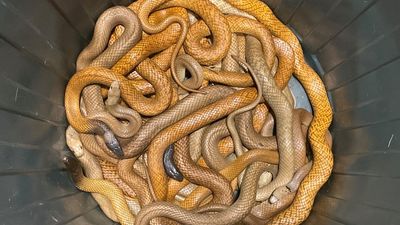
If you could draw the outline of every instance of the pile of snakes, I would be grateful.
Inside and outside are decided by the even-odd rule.
[[[333,160],[331,149],[332,139],[328,129],[332,120],[332,112],[323,82],[305,61],[300,43],[292,31],[277,19],[269,7],[259,0],[138,0],[127,7],[115,6],[104,11],[97,20],[91,42],[78,56],[75,74],[71,78],[65,90],[65,107],[69,126],[66,132],[66,142],[73,154],[64,157],[64,162],[77,188],[91,193],[108,219],[124,224],[300,224],[308,217],[318,190],[327,180],[332,170]],[[312,107],[312,113],[300,108],[295,108],[295,99],[287,85],[292,76],[296,77],[306,92]]]

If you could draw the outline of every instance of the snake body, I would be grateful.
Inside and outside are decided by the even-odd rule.
[[[231,113],[227,118],[227,126],[232,137],[234,144],[235,151],[237,156],[239,156],[244,153],[243,152],[243,148],[238,131],[236,130],[235,121],[235,116],[239,115],[240,114],[251,110],[257,106],[261,100],[263,96],[262,93],[262,85],[257,76],[251,67],[245,62],[240,59],[236,56],[232,56],[235,60],[236,61],[247,70],[248,70],[251,75],[253,78],[257,88],[258,92],[257,98],[250,104]]]
[[[79,160],[80,164],[84,167],[86,175],[90,178],[99,179],[103,179],[103,175],[102,172],[101,167],[97,159],[86,150],[83,146],[80,140],[79,135],[70,125],[66,131],[66,141],[68,146],[74,154],[77,159]],[[96,200],[102,210],[106,215],[106,216],[114,221],[118,221],[116,214],[110,202],[107,198],[100,194],[92,193],[93,198]]]
[[[195,130],[227,115],[239,107],[242,107],[252,102],[256,97],[256,91],[251,88],[247,88],[236,92],[223,99],[209,105],[193,113],[184,119],[179,121],[160,132],[148,146],[149,162],[152,166],[149,174],[158,199],[166,199],[167,190],[165,188],[167,182],[167,178],[162,166],[162,155],[167,146],[182,138]]]
[[[134,191],[136,194],[137,192],[138,199],[141,206],[145,206],[153,201],[148,185],[145,179],[144,179],[133,171],[132,169],[136,160],[135,158],[131,158],[133,159],[128,159],[120,160],[118,163],[117,167],[117,171],[121,179],[125,181]]]
[[[93,38],[89,45],[82,52],[79,56],[77,62],[77,69],[78,71],[90,66],[100,66],[108,68],[110,67],[130,49],[141,37],[141,28],[139,20],[135,13],[125,7],[113,7],[103,13],[98,20],[95,27]],[[105,111],[104,103],[100,95],[100,87],[95,85],[86,87],[83,91],[83,97],[87,110],[89,116],[96,115],[96,119],[107,124],[107,126],[111,128],[116,135],[125,138],[129,137],[132,131],[126,126],[121,125],[116,119]],[[119,24],[123,24],[126,28],[124,33],[118,41],[111,47],[107,48],[108,40],[113,28]],[[102,112],[99,116],[99,112]]]
[[[244,218],[251,208],[254,203],[255,195],[255,189],[257,186],[257,179],[261,174],[264,164],[257,162],[250,166],[246,173],[243,184],[243,188],[238,200],[227,210],[214,214],[198,214],[187,211],[169,203],[164,202],[154,203],[144,208],[137,216],[136,224],[148,224],[151,219],[161,216],[171,218],[182,223],[189,224],[232,224]]]
[[[308,216],[316,193],[329,175],[332,169],[331,136],[327,129],[332,119],[332,113],[325,90],[319,77],[305,62],[301,47],[294,34],[275,17],[270,9],[258,0],[154,0],[138,0],[127,8],[118,7],[105,12],[96,23],[94,38],[78,59],[77,72],[68,83],[65,94],[66,118],[77,131],[89,157],[82,157],[78,149],[73,152],[85,168],[84,176],[78,162],[70,158],[65,159],[66,165],[79,189],[103,196],[97,199],[109,217],[124,224],[265,224],[299,224]],[[294,103],[286,85],[293,74],[297,77],[311,100],[314,116],[304,110],[293,110]],[[247,74],[232,57],[232,55],[248,62],[262,85],[252,79],[253,72]],[[313,163],[308,163],[306,137],[311,144]],[[251,111],[260,101],[261,95],[266,103]],[[86,158],[91,158],[94,164],[89,164]],[[128,22],[128,16],[136,17]],[[168,175],[182,181],[170,179]],[[136,222],[133,214],[138,215]]]
[[[120,99],[121,94],[119,84],[117,81],[115,81],[111,83],[109,90],[107,94],[107,100],[105,101],[105,105],[108,112],[112,115],[117,118],[121,118],[128,122],[128,124],[134,127],[131,129],[131,133],[128,134],[129,137],[132,137],[139,129],[142,124],[142,119],[139,113],[127,107],[121,106],[123,105],[118,104]],[[128,115],[130,116],[125,116]]]
[[[310,126],[309,137],[313,152],[314,158],[314,164],[309,174],[301,184],[297,195],[292,205],[273,219],[269,224],[298,224],[305,220],[308,216],[312,207],[313,201],[317,192],[327,180],[332,170],[333,164],[333,157],[331,149],[325,140],[327,130],[332,120],[332,112],[323,83],[317,74],[305,62],[301,46],[298,40],[291,30],[284,25],[276,18],[271,9],[260,1],[256,0],[226,0],[228,3],[237,8],[252,15],[267,27],[275,35],[288,43],[292,48],[295,54],[295,74],[305,89],[308,95],[314,110],[314,118]],[[320,179],[314,179],[317,175]]]
[[[237,177],[247,166],[254,162],[259,161],[272,164],[278,164],[279,157],[276,151],[271,151],[263,149],[256,149],[246,152],[240,156],[225,168],[219,172],[220,174],[230,181]],[[196,206],[197,206],[206,198],[212,193],[209,189],[200,186],[193,191],[180,205],[185,208],[191,209]]]
[[[68,157],[63,159],[65,164],[67,168],[70,172],[74,181],[75,185],[81,190],[88,192],[97,193],[103,195],[110,200],[119,222],[123,225],[132,225],[135,223],[135,219],[130,210],[127,204],[124,196],[122,191],[114,184],[108,181],[101,179],[96,179],[88,178],[83,175],[82,169],[76,159]]]
[[[292,131],[293,116],[291,107],[286,98],[279,89],[276,84],[275,81],[270,73],[269,68],[265,61],[259,59],[263,59],[263,55],[260,50],[261,46],[257,39],[247,35],[246,40],[247,49],[246,56],[250,64],[258,74],[262,80],[263,84],[263,96],[274,111],[275,112],[277,127],[277,141],[279,149],[280,157],[279,169],[277,177],[268,185],[262,188],[263,189],[257,193],[257,200],[264,200],[269,197],[276,188],[286,185],[290,180],[294,173],[294,168],[293,164],[294,160],[293,150]]]
[[[126,158],[131,157],[140,154],[157,134],[159,132],[170,124],[174,123],[197,110],[225,97],[233,92],[233,90],[227,87],[217,86],[211,86],[203,89],[206,94],[195,93],[191,94],[182,100],[177,104],[164,112],[160,115],[152,118],[147,121],[140,129],[138,133],[134,136],[124,150]]]

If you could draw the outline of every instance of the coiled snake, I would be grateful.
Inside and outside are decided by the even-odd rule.
[[[331,138],[328,131],[332,118],[332,112],[322,80],[305,62],[300,43],[292,32],[276,18],[270,8],[258,0],[155,0],[138,0],[128,7],[114,7],[104,12],[97,22],[92,40],[79,56],[77,62],[77,71],[70,80],[65,91],[65,105],[67,119],[76,132],[67,131],[68,144],[84,168],[85,176],[77,160],[70,157],[63,159],[78,188],[92,193],[108,217],[123,224],[234,224],[242,222],[248,224],[299,224],[307,218],[317,192],[330,175],[332,168]],[[285,89],[293,73],[301,82],[311,102],[313,115],[301,109],[293,109],[293,102]],[[311,152],[307,152],[307,140],[312,149],[312,164],[309,160]],[[80,149],[85,150],[87,157],[82,156]],[[139,211],[136,221],[133,215]],[[77,145],[70,140],[79,140]]]

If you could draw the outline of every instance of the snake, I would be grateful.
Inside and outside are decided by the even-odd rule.
[[[261,30],[262,32],[263,28],[255,21],[250,20],[255,18],[246,13],[236,10],[224,1],[214,1],[213,3],[217,5],[221,9],[225,12],[230,13],[235,15],[227,17],[229,23],[231,27],[232,32],[243,32],[258,37],[263,44],[264,52],[267,48],[272,49],[269,40],[263,41],[265,39],[259,38],[263,35],[256,35],[257,31]],[[294,55],[293,51],[289,45],[281,39],[274,37],[273,39],[274,45],[276,48],[276,53],[280,63],[279,62],[278,70],[276,75],[276,79],[278,84],[282,88],[286,86],[293,72],[294,68]],[[270,54],[266,53],[266,57],[268,61],[268,65],[271,66],[271,62],[274,52],[270,50]],[[223,76],[218,79],[226,82],[230,80],[231,76]],[[289,92],[287,88],[284,92]],[[214,73],[212,78],[216,77]],[[250,29],[253,28],[254,32]],[[234,16],[239,15],[241,16]]]
[[[124,119],[128,121],[128,124],[130,124],[134,125],[134,127],[129,135],[130,137],[134,135],[139,129],[142,123],[142,119],[139,113],[127,107],[122,106],[118,104],[121,96],[119,83],[117,81],[113,81],[110,86],[105,103],[106,108],[108,112],[115,117],[120,118],[124,118],[124,115],[130,115],[130,117]]]
[[[168,181],[162,165],[162,156],[165,150],[168,146],[192,132],[210,123],[223,117],[237,109],[236,107],[242,107],[252,102],[256,97],[256,90],[252,88],[248,88],[236,92],[228,96],[223,99],[208,105],[200,110],[194,112],[185,118],[171,125],[156,135],[148,147],[148,156],[149,158],[148,163],[152,166],[149,171],[152,184],[158,199],[166,199],[167,192],[166,187]]]
[[[296,56],[297,58],[298,54],[297,50],[295,51],[297,55]],[[278,36],[280,35],[276,34],[276,32],[273,34]],[[284,41],[289,41],[287,39]],[[290,44],[293,44],[289,42],[287,42]],[[315,165],[312,167],[315,168]],[[266,23],[265,20],[264,22]],[[301,186],[300,189],[301,191]],[[291,45],[290,47],[292,47]],[[296,41],[297,41],[297,40],[296,39]],[[277,54],[278,54],[278,53],[277,52]],[[303,63],[304,63],[304,62],[303,61]],[[296,64],[296,66],[297,66],[297,65]],[[314,120],[315,122],[315,119]],[[310,135],[311,137],[311,134]],[[278,216],[278,218],[279,218],[279,217]]]
[[[190,134],[189,139],[190,154],[193,161],[198,161],[202,155],[202,148],[201,144],[202,140],[202,137],[208,128],[208,126],[206,126]]]
[[[186,179],[193,183],[197,185],[209,187],[214,193],[214,197],[213,202],[217,203],[230,205],[233,201],[233,190],[231,189],[229,181],[225,178],[216,173],[212,170],[208,168],[200,166],[197,166],[195,162],[190,158],[189,149],[190,151],[188,137],[185,137],[177,141],[175,151],[174,160],[177,166]]]
[[[294,113],[294,122],[293,128],[297,135],[293,138],[298,140],[294,141],[295,144],[296,160],[296,164],[297,170],[292,179],[285,187],[281,187],[276,190],[268,201],[263,202],[252,209],[252,214],[260,218],[264,221],[269,219],[287,207],[293,200],[301,182],[311,169],[312,163],[310,162],[305,165],[305,151],[306,147],[305,143],[307,131],[312,119],[311,113],[310,113],[303,109],[296,109]],[[332,144],[329,131],[326,138],[329,145],[331,146]]]
[[[124,152],[125,157],[128,158],[141,154],[159,132],[168,126],[189,115],[197,110],[225,97],[234,91],[230,88],[216,85],[214,86],[210,86],[203,89],[206,94],[196,93],[192,93],[172,107],[165,111],[161,114],[150,119],[141,127],[139,131],[131,140],[125,147]]]
[[[226,120],[228,129],[230,133],[234,143],[234,147],[236,155],[239,156],[244,153],[243,152],[243,148],[241,140],[235,124],[235,117],[240,114],[251,110],[257,106],[261,100],[263,96],[262,93],[262,85],[257,76],[253,70],[250,65],[249,65],[244,61],[235,56],[232,55],[232,58],[240,64],[245,70],[249,71],[249,72],[253,78],[257,88],[258,92],[257,98],[250,104],[242,108],[236,110],[229,115]]]
[[[132,225],[135,223],[135,219],[130,210],[123,193],[116,185],[109,181],[102,179],[95,179],[84,176],[82,169],[78,162],[75,158],[69,157],[64,157],[63,160],[65,165],[67,169],[71,174],[71,175],[76,187],[81,190],[86,192],[97,193],[102,195],[106,197],[110,201],[112,205],[117,218],[121,225]]]
[[[127,183],[134,191],[137,195],[139,202],[140,206],[144,206],[152,202],[153,200],[147,183],[145,179],[137,174],[132,169],[137,159],[136,158],[133,158],[129,159],[124,159],[119,161],[117,165],[117,172],[121,179]]]
[[[190,10],[199,16],[205,24],[207,24],[211,31],[201,36],[193,25],[189,28],[184,45],[186,52],[197,60],[201,65],[212,65],[222,60],[226,55],[229,49],[231,42],[231,33],[227,22],[223,14],[218,9],[218,8],[207,0],[172,0],[166,1],[163,7],[171,7],[176,6],[183,7]],[[209,36],[211,33],[213,37],[213,42],[211,46],[204,48],[200,41],[204,37]]]
[[[183,54],[176,57],[175,62],[175,72],[178,80],[182,80],[182,85],[188,88],[184,89],[186,90],[189,89],[194,90],[200,88],[202,84],[203,80],[203,69],[199,63],[191,56],[187,54]],[[189,79],[185,80],[184,81],[186,68],[189,72],[190,72],[191,76]]]
[[[84,168],[86,175],[91,178],[103,179],[102,171],[99,163],[97,159],[91,154],[87,150],[82,144],[79,135],[73,127],[69,126],[66,131],[66,141],[67,145]],[[100,194],[92,193],[93,197],[107,217],[114,221],[118,221],[116,214],[110,202],[107,198]]]
[[[283,196],[291,192],[296,192],[301,182],[311,169],[312,165],[312,162],[310,162],[305,165],[297,170],[292,179],[286,186],[287,187],[281,187],[275,190],[270,199],[269,198],[269,202],[273,204],[280,200]]]
[[[207,167],[207,165],[203,158],[200,158],[201,154],[201,145],[203,134],[207,134],[206,128],[208,127],[204,127],[200,129],[191,134],[189,140],[190,155],[193,161],[198,163],[198,165],[205,167]],[[177,193],[183,188],[189,184],[189,181],[185,180],[181,182],[175,182],[174,180],[170,180],[168,186],[168,193],[167,200],[170,201],[175,198],[176,198]],[[226,156],[227,155],[233,152],[233,146],[228,146],[232,143],[230,142],[226,142],[221,145],[225,148],[220,149],[222,154]]]
[[[195,132],[190,135],[190,148],[193,161],[197,161],[200,157],[200,153],[195,153],[197,157],[193,157],[192,153],[199,151],[203,151],[201,154],[209,167],[217,171],[227,166],[228,164],[224,158],[225,153],[218,153],[216,154],[212,151],[219,151],[216,149],[221,149],[218,147],[218,143],[223,143],[222,138],[228,136],[229,132],[226,126],[226,120],[221,120],[214,123],[208,127]],[[262,124],[264,120],[264,111],[256,110],[256,115],[257,115],[254,119],[254,123],[258,124]],[[222,136],[218,136],[221,134],[216,130],[223,128]],[[261,126],[254,128],[261,131]],[[229,145],[229,141],[227,144],[222,144],[225,146]],[[208,150],[213,147],[216,150]],[[228,154],[229,154],[233,151],[229,151]],[[258,110],[261,107],[257,107]]]
[[[232,55],[237,56],[240,58],[239,56],[239,52],[237,40],[237,34],[233,33],[232,32],[231,43],[231,44],[228,52],[226,57],[222,59],[221,64],[221,70],[223,71],[240,72],[241,70],[241,69],[238,63],[231,57]]]
[[[99,128],[101,128],[103,134],[102,135],[104,144],[107,146],[107,152],[110,152],[112,156],[114,154],[118,156],[122,156],[123,152],[118,139],[117,138],[108,126],[101,122],[97,121],[95,121]],[[85,117],[86,115],[87,117],[87,113],[85,105],[83,100],[81,97],[80,102],[80,109]],[[92,119],[98,117],[97,113]]]
[[[230,162],[226,160],[224,156],[218,152],[218,142],[224,137],[229,135],[226,125],[225,121],[222,120],[217,122],[210,125],[203,138],[202,145],[202,155],[205,160],[210,167],[218,171],[224,168],[230,164]],[[304,126],[308,128],[309,123],[311,122],[312,116],[311,114],[303,109],[295,109],[293,113],[293,140],[295,152],[295,170],[305,164],[305,137],[303,137],[308,131],[302,132],[300,125]],[[277,149],[276,141],[276,137],[272,137],[271,142],[275,144],[265,148],[270,150]],[[245,120],[248,125],[252,121]],[[267,137],[259,135],[263,138],[267,138]],[[267,123],[266,126],[272,126]],[[260,126],[257,130],[261,130]],[[253,121],[259,121],[258,119]],[[253,139],[253,136],[249,137]],[[299,134],[303,133],[303,135]]]
[[[137,195],[133,189],[125,182],[124,182],[118,174],[117,169],[117,165],[104,160],[99,160],[100,162],[102,172],[103,170],[103,175],[106,180],[110,181],[116,185],[123,191],[124,195],[131,197],[136,197]]]
[[[254,36],[258,38],[262,43],[263,47],[262,47],[267,63],[271,68],[274,61],[275,55],[275,51],[274,47],[273,40],[270,35],[265,35],[266,32],[269,33],[267,29],[260,23],[254,20],[238,16],[232,15],[225,16],[229,26],[231,32],[245,34]],[[199,36],[203,35],[207,35],[210,31],[207,25],[204,21],[199,21],[192,25],[193,29],[195,29]]]
[[[219,10],[225,14],[231,14],[239,16],[244,17],[255,20],[255,18],[247,13],[240,10],[234,7],[225,1],[223,0],[210,0],[213,4],[217,6]]]
[[[104,142],[101,143],[98,142],[95,135],[89,134],[80,133],[79,135],[82,143],[85,148],[92,154],[102,159],[106,160],[115,164],[119,161],[118,160],[114,158],[114,153],[108,148]],[[100,144],[104,143],[104,147]]]
[[[211,214],[200,214],[189,211],[167,202],[159,202],[153,203],[143,208],[137,216],[136,223],[137,225],[148,224],[154,218],[162,216],[170,218],[184,224],[226,224],[238,222],[245,217],[248,212],[250,212],[252,206],[255,200],[255,190],[257,187],[257,181],[263,169],[264,163],[257,162],[249,166],[244,179],[242,190],[237,201],[230,206],[227,210]]]
[[[132,82],[131,86],[136,86],[139,90],[134,92],[140,96],[135,99],[131,99],[131,103],[139,107],[145,107],[141,110],[136,107],[131,107],[143,115],[151,115],[156,114],[162,111],[169,105],[170,96],[169,80],[164,76],[155,76],[152,72],[161,73],[160,69],[149,60],[142,60],[148,55],[159,50],[152,47],[155,39],[161,40],[164,34],[170,34],[165,36],[170,40],[162,43],[167,43],[165,48],[172,44],[177,37],[173,35],[177,29],[175,26],[170,26],[165,32],[147,37],[140,41],[111,68],[116,72],[115,76],[120,78],[119,80],[123,80],[123,78],[117,75],[124,74],[121,70],[122,68],[118,66],[118,62],[123,62],[123,68],[129,71],[140,62],[143,61],[140,65],[135,67],[142,76],[146,75],[146,79],[154,86],[154,89],[158,90],[158,101],[154,101],[154,107],[149,107],[149,101],[139,95],[142,88],[143,82],[137,81]],[[88,119],[83,119],[79,112],[77,112],[75,108],[69,106],[67,109],[68,119],[72,126],[82,133],[89,133],[96,128]],[[185,15],[180,9],[172,8],[161,12],[153,13],[153,20],[159,20],[163,18],[164,14],[178,13]],[[133,63],[133,65],[129,64],[123,61],[125,57],[138,55],[136,54],[141,53],[139,58],[128,59],[128,63]],[[66,88],[74,88],[72,84],[68,84]],[[69,105],[68,97],[66,94],[66,105]],[[69,113],[70,109],[72,109],[73,113]],[[113,81],[118,79],[113,79]],[[140,101],[142,99],[145,101]],[[149,81],[153,80],[153,82]]]
[[[219,171],[220,174],[230,181],[237,177],[247,166],[254,162],[259,161],[271,164],[278,164],[279,158],[277,151],[272,151],[264,149],[254,149],[244,153],[236,159],[230,163],[227,167]],[[189,209],[192,209],[197,206],[212,193],[210,190],[204,187],[199,186],[183,201],[180,204],[181,207]]]
[[[230,134],[226,124],[227,124],[225,118],[212,124],[208,127],[203,136],[200,140],[201,140],[201,146],[202,156],[206,162],[209,167],[213,169],[218,171],[224,168],[230,164],[225,158],[221,153],[220,155],[218,148],[218,144],[222,139],[226,137]]]
[[[295,157],[297,164],[295,168],[297,169],[305,164],[305,146],[306,148],[305,141],[305,136],[304,136],[307,132],[307,130],[308,126],[311,121],[310,117],[310,113],[306,111],[303,109],[295,109],[294,113],[293,128],[293,133],[297,135],[293,136]],[[194,198],[198,200],[192,200],[188,199],[187,202],[199,202],[200,197],[198,197],[202,194],[198,194],[200,195]],[[306,127],[305,131],[301,131],[300,125]],[[216,122],[209,127],[215,126]],[[187,208],[191,205],[186,205]],[[251,154],[251,151],[248,153],[247,154]],[[229,164],[225,163],[229,166],[231,165]],[[233,178],[235,176],[229,176]],[[196,195],[195,193],[192,195]]]
[[[314,111],[314,116],[310,126],[308,137],[310,141],[314,159],[313,167],[300,186],[297,194],[292,204],[285,210],[271,220],[268,224],[299,224],[307,218],[311,210],[316,195],[318,191],[327,180],[332,172],[333,164],[333,155],[331,149],[325,140],[328,129],[332,121],[332,109],[329,103],[326,91],[321,79],[315,71],[305,62],[303,52],[300,43],[292,31],[281,22],[276,17],[270,8],[262,2],[258,0],[225,0],[231,5],[253,16],[262,23],[276,36],[280,38],[289,44],[293,50],[295,55],[295,67],[294,74],[303,86],[308,96]]]
[[[96,23],[93,38],[89,44],[81,53],[78,57],[77,64],[77,69],[78,71],[90,66],[95,66],[110,67],[132,47],[141,37],[141,28],[139,20],[135,13],[128,8],[120,6],[116,6],[105,11],[99,18]],[[132,134],[131,126],[122,125],[112,116],[106,113],[103,101],[98,93],[100,92],[100,86],[94,85],[86,87],[83,91],[83,97],[87,110],[89,116],[96,115],[96,119],[106,124],[117,136],[127,138]],[[108,38],[114,27],[119,24],[126,26],[125,32],[117,42],[111,47],[107,48]],[[98,114],[99,111],[103,111],[103,113]],[[129,119],[129,114],[126,115]]]
[[[264,125],[261,129],[260,133],[262,136],[269,137],[273,135],[274,125],[274,119],[271,113],[268,113],[266,118],[265,121]],[[254,127],[254,124],[253,125]]]
[[[110,81],[119,80],[117,81],[125,80],[121,75],[125,74],[120,69],[127,69],[128,73],[135,65],[137,71],[148,81],[153,85],[156,92],[156,98],[152,99],[148,99],[141,95],[140,91],[141,91],[140,81],[136,81],[136,86],[134,81],[126,81],[133,84],[128,86],[135,86],[138,90],[133,91],[133,94],[137,96],[131,98],[130,105],[133,109],[144,115],[154,115],[161,112],[168,107],[171,93],[170,82],[166,76],[162,75],[163,71],[157,67],[154,63],[145,57],[160,50],[152,48],[155,39],[159,40],[163,37],[168,37],[165,48],[173,44],[176,38],[173,34],[178,29],[174,26],[170,26],[165,32],[173,35],[169,35],[163,36],[165,33],[156,34],[145,38],[140,41],[111,68],[115,71],[114,76],[109,77]],[[89,133],[96,127],[87,119],[82,117],[78,111],[73,107],[67,107],[68,120],[80,133]],[[172,8],[164,11],[164,13],[160,12],[152,13],[157,15],[149,18],[153,20],[161,20],[165,15],[177,13],[184,15],[186,14],[181,10],[176,8]],[[137,54],[138,53],[143,53],[136,60],[128,59],[129,64],[122,60],[127,57]],[[87,77],[87,83],[91,83],[95,82],[95,78],[92,75],[92,81]],[[68,95],[66,95],[66,105],[70,105],[70,101]],[[75,88],[73,84],[69,83],[66,88]],[[123,68],[117,66],[120,66],[119,62],[123,62]],[[77,79],[77,83],[83,82]],[[76,75],[81,74],[80,70]],[[74,75],[72,81],[76,76]],[[69,113],[70,110],[74,112]],[[120,79],[115,79],[117,77]]]
[[[112,68],[115,71],[120,74],[125,75],[129,74],[134,68],[151,55],[162,51],[168,49],[176,43],[180,35],[181,31],[181,27],[177,24],[172,24],[162,32],[150,35],[144,37],[117,62],[116,62]],[[181,17],[186,20],[188,20],[187,12],[182,8],[175,7],[162,10],[156,11],[149,16],[148,21],[153,24],[159,23],[163,21],[167,18],[171,16],[177,16]],[[135,10],[138,14],[139,9]]]
[[[80,128],[79,132],[86,133],[91,130],[96,126],[91,120],[83,116],[80,111],[79,100],[80,94],[83,88],[89,84],[97,83],[110,86],[112,82],[116,80],[120,83],[121,95],[125,102],[134,109],[139,112],[141,110],[150,110],[151,107],[156,108],[167,106],[169,104],[160,104],[160,102],[165,102],[163,92],[156,94],[155,98],[145,98],[140,91],[135,88],[135,81],[129,80],[117,74],[111,70],[101,67],[89,67],[78,72],[70,79],[65,92],[65,103],[68,107],[66,109],[66,114],[68,119],[71,124],[79,124]],[[151,73],[157,71],[149,71],[149,78],[153,80],[152,83],[160,88],[168,89],[170,86],[166,77],[160,76],[156,73]],[[138,109],[137,104],[139,99],[143,103]],[[99,115],[101,111],[96,114]]]
[[[244,145],[248,148],[263,148],[276,149],[276,141],[270,138],[266,138],[262,136],[257,134],[252,127],[247,121],[251,121],[251,114],[248,112],[242,114],[238,116],[237,124],[241,139]],[[286,60],[288,61],[283,63],[291,64],[292,66],[285,66],[285,68],[287,69],[279,69],[279,67],[283,68],[283,66],[278,66],[278,71],[274,78],[279,88],[282,89],[286,86],[293,71],[293,62],[294,57],[290,55],[281,58],[279,59]],[[274,38],[274,42],[278,53],[282,51],[286,49],[287,45],[278,38]],[[288,98],[291,106],[293,107],[292,98]],[[278,64],[281,65],[282,63]]]
[[[293,115],[292,109],[286,98],[276,84],[268,66],[266,61],[262,60],[264,56],[263,52],[261,50],[261,43],[255,38],[251,36],[246,36],[246,58],[257,74],[262,80],[263,85],[262,89],[264,98],[274,112],[276,117],[277,131],[277,143],[279,148],[280,160],[278,173],[271,183],[261,188],[257,193],[257,200],[262,201],[268,198],[276,188],[286,185],[290,180],[294,173],[294,168],[293,163],[294,161],[292,133]]]
[[[181,201],[185,198],[196,188],[197,188],[198,185],[197,185],[190,183],[187,185],[178,192],[175,197],[175,200],[180,201]]]
[[[141,6],[139,10],[138,15],[142,23],[143,30],[147,32],[152,34],[161,32],[161,31],[166,29],[167,27],[173,23],[179,23],[181,30],[181,34],[176,44],[175,44],[171,59],[171,66],[170,68],[172,76],[177,84],[177,85],[187,91],[194,92],[198,92],[198,91],[183,84],[177,75],[176,66],[176,59],[181,47],[182,47],[187,35],[188,31],[188,23],[184,18],[174,15],[167,18],[160,23],[156,25],[151,25],[147,19],[152,11],[167,1],[165,0],[158,0],[154,1],[145,1]]]

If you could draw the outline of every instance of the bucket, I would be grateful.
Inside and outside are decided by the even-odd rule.
[[[336,160],[332,175],[316,198],[313,210],[304,224],[333,225],[356,224],[400,224],[400,155],[398,149],[400,145],[400,109],[397,98],[400,94],[399,83],[400,57],[400,2],[396,0],[266,0],[267,4],[272,8],[278,17],[294,31],[302,43],[309,62],[321,76],[327,88],[334,112],[334,118],[331,130],[334,137],[333,151]],[[48,225],[53,224],[84,225],[101,225],[116,224],[104,216],[91,196],[76,189],[62,163],[62,156],[68,151],[65,144],[65,131],[67,124],[64,108],[64,91],[69,78],[74,73],[76,56],[90,41],[96,19],[105,9],[115,5],[129,5],[130,0],[44,0],[40,1],[22,0],[0,0],[0,168],[0,225]]]

